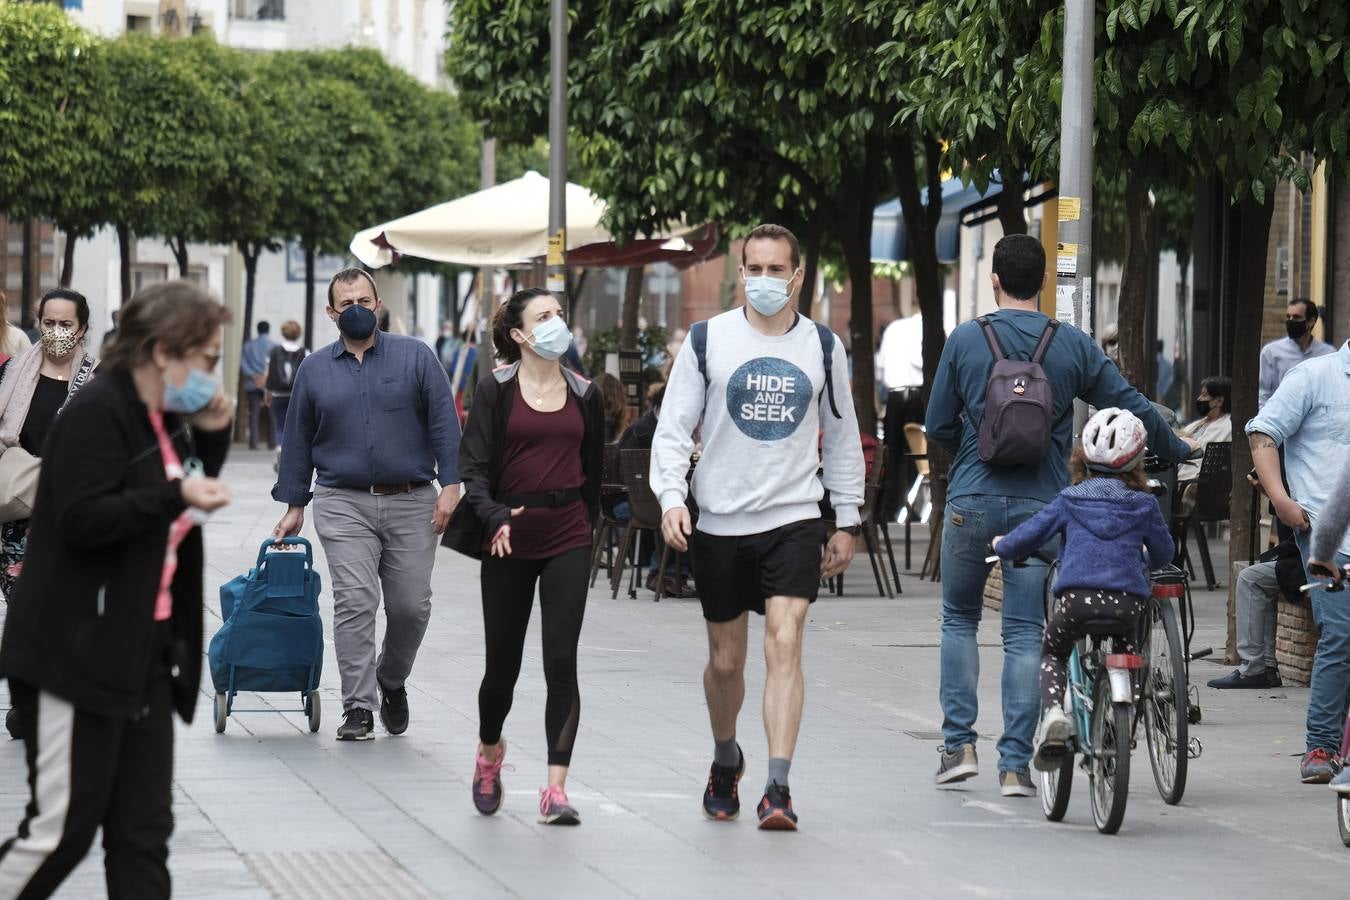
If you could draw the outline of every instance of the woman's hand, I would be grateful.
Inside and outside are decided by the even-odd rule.
[[[510,541],[511,527],[509,522],[502,525],[492,540],[490,547],[491,555],[498,557],[508,557],[512,552]],[[524,512],[525,507],[519,507],[512,510],[510,515],[514,518]]]
[[[207,431],[219,431],[229,427],[233,419],[234,407],[234,401],[226,396],[223,389],[219,389],[205,409],[195,415],[192,421],[195,426]]]
[[[227,484],[216,478],[200,477],[202,478],[186,478],[180,481],[180,489],[183,500],[190,507],[210,513],[230,503],[230,494]]]
[[[991,542],[991,549],[996,551],[999,543],[1003,540],[1004,536],[1002,535],[996,535]]]

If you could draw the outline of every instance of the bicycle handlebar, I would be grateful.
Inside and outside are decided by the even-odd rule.
[[[1036,559],[1048,565],[1053,565],[1057,562],[1057,558],[1047,555],[1042,550],[1037,550],[1032,552],[1029,556],[1012,560],[1012,565],[1016,568],[1023,568],[1029,566],[1029,559]],[[993,552],[991,547],[991,553],[985,559],[986,564],[996,564],[1001,562],[1002,558]]]
[[[1314,590],[1324,590],[1328,592],[1339,592],[1346,589],[1346,579],[1350,577],[1350,563],[1341,567],[1340,577],[1338,579],[1335,573],[1321,566],[1309,567],[1309,573],[1315,576],[1319,575],[1332,580],[1326,581],[1311,581],[1300,587],[1300,593],[1308,593]]]

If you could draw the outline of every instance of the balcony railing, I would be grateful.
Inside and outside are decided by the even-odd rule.
[[[237,19],[264,21],[285,21],[285,0],[232,0],[231,7],[231,17]]]

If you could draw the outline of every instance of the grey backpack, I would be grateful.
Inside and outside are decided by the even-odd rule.
[[[981,460],[987,464],[1008,466],[1037,464],[1044,458],[1050,447],[1054,423],[1054,399],[1052,387],[1041,365],[1060,324],[1055,318],[1049,320],[1029,361],[1008,359],[987,316],[977,318],[995,360],[987,385],[983,414],[978,431],[978,450]]]

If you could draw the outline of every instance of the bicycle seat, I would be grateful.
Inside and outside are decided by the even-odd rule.
[[[1081,627],[1083,634],[1093,636],[1129,637],[1135,635],[1136,627],[1131,624],[1114,619],[1092,619],[1085,622]]]

